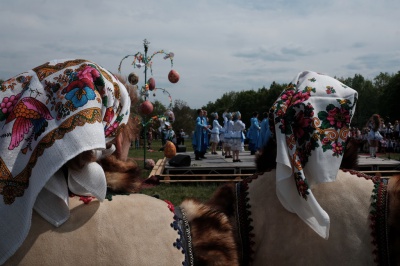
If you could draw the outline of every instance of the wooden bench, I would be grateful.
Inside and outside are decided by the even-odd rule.
[[[400,174],[400,170],[372,170],[370,171],[359,171],[361,172],[370,175],[377,175],[379,174],[383,177],[381,178],[391,178],[389,177],[398,174]]]
[[[199,174],[190,173],[186,174],[164,174],[165,165],[167,162],[167,158],[164,157],[163,159],[159,159],[153,168],[148,177],[154,176],[160,179],[160,183],[176,183],[183,182],[181,183],[198,182],[238,182],[249,176],[253,175],[253,173],[241,174],[221,174],[217,173]],[[370,171],[359,171],[366,174],[373,175],[380,174],[384,178],[391,178],[389,177],[396,174],[400,174],[400,170],[372,170]]]
[[[156,176],[155,177],[159,178],[161,183],[176,183],[180,182],[184,183],[193,182],[238,182],[242,180],[241,179],[254,174],[220,174],[216,173],[204,174],[192,174],[194,173],[186,174],[164,174],[165,165],[167,162],[167,158],[164,157],[163,159],[159,159],[153,168],[148,177]],[[215,178],[219,176],[221,178]]]
[[[164,169],[165,165],[166,157],[162,158],[164,159],[159,159],[153,168],[149,175],[149,177],[154,176],[158,177],[163,174]]]
[[[165,183],[175,183],[180,182],[184,183],[195,182],[238,182],[242,181],[243,178],[253,175],[254,174],[162,174],[158,177],[160,177],[160,182]],[[216,177],[222,177],[217,179]]]

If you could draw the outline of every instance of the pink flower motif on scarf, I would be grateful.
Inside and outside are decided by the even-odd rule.
[[[85,67],[82,71],[78,72],[78,78],[81,79],[85,79],[85,78],[91,81],[92,82],[97,79],[100,75],[97,69],[94,68],[90,66],[85,66]]]
[[[350,115],[349,110],[348,110],[341,108],[336,107],[328,111],[328,117],[326,118],[330,123],[330,125],[336,128],[341,128],[345,126],[346,126],[346,124],[350,123]]]
[[[292,90],[288,89],[283,95],[282,93],[281,99],[282,101],[286,101],[285,102],[289,100],[290,101],[293,96],[294,92],[294,90]]]
[[[310,92],[306,91],[307,92],[299,92],[295,94],[294,99],[293,105],[295,105],[303,102],[309,99],[310,97]]]
[[[343,147],[342,143],[338,142],[334,142],[336,143],[332,143],[333,156],[339,157],[339,156],[343,154]]]
[[[323,138],[321,142],[322,142],[322,145],[328,145],[330,142],[329,138],[325,137],[326,138]]]
[[[105,132],[105,136],[108,137],[112,135],[114,133],[115,133],[120,123],[119,121],[115,121],[111,126],[107,127],[106,128]]]

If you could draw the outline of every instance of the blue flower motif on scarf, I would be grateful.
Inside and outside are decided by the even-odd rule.
[[[93,89],[83,82],[78,82],[82,84],[80,84],[76,87],[71,90],[66,94],[65,98],[71,101],[73,104],[75,108],[81,107],[85,105],[89,100],[94,100],[96,96],[96,95]]]

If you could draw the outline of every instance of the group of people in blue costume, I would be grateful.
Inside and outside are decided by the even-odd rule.
[[[201,109],[197,109],[197,115],[194,133],[193,135],[192,142],[193,147],[195,155],[195,160],[197,160],[206,159],[205,154],[207,150],[208,146],[208,134],[210,126],[208,123],[207,118],[206,111]]]
[[[251,123],[250,127],[247,133],[247,137],[249,140],[249,149],[251,153],[251,155],[255,155],[256,152],[260,149],[267,144],[271,136],[271,132],[269,127],[269,123],[268,112],[264,112],[262,120],[260,124],[259,121],[258,116],[259,116],[258,112],[254,112],[250,121]]]
[[[219,125],[218,120],[218,115],[214,113],[213,127],[211,136],[219,135],[219,140],[221,144],[223,150],[222,155],[226,158],[232,158],[234,162],[242,162],[239,158],[239,153],[244,151],[244,145],[245,135],[244,137],[245,124],[241,120],[241,114],[239,111],[231,113],[226,111],[222,115],[224,121],[222,126]],[[215,143],[218,139],[217,137],[213,142]],[[216,154],[215,149],[213,154]]]
[[[213,119],[212,126],[209,124],[206,111],[198,108],[194,132],[192,142],[196,160],[206,159],[205,154],[207,151],[209,144],[211,144],[211,154],[217,154],[216,149],[219,142],[221,142],[223,151],[222,155],[226,158],[233,158],[233,162],[240,162],[239,156],[239,152],[244,150],[244,141],[245,137],[243,133],[246,125],[241,120],[241,116],[240,112],[224,112],[222,116],[224,120],[223,127],[219,124],[218,119],[219,117],[217,113],[212,113],[211,115]],[[266,145],[271,136],[271,132],[269,126],[268,112],[263,112],[263,120],[259,123],[258,116],[258,112],[254,112],[251,120],[251,124],[246,137],[249,139],[249,149],[252,155],[253,155],[261,148]]]

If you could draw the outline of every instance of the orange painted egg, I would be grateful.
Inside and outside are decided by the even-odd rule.
[[[168,80],[172,83],[176,83],[178,82],[180,77],[178,72],[174,70],[171,70],[168,75]]]
[[[155,89],[156,85],[155,80],[154,78],[150,78],[148,81],[149,90],[152,91]]]
[[[165,157],[170,159],[171,158],[175,156],[176,154],[176,148],[174,143],[170,141],[167,141],[164,148],[164,155]]]
[[[152,103],[148,100],[145,101],[140,105],[139,110],[142,114],[148,115],[148,114],[152,113],[154,108]]]

